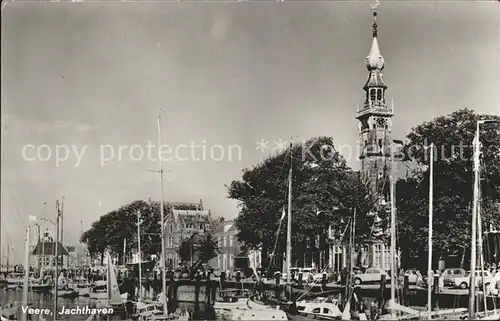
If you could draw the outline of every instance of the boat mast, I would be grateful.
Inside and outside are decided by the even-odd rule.
[[[81,268],[83,265],[83,244],[81,240],[82,239],[83,231],[83,220],[81,220],[80,223],[80,258],[78,263]]]
[[[353,213],[353,219],[351,227],[352,231],[351,230],[350,253],[349,257],[350,261],[350,280],[351,292],[352,290],[352,286],[354,270],[354,258],[353,253],[355,250],[355,232],[356,222],[357,208],[355,205]]]
[[[64,232],[63,234],[64,228],[64,201],[65,197],[63,195],[60,207],[60,218],[61,216],[60,222],[61,226],[60,227],[60,240],[62,246],[63,244],[63,238]],[[61,263],[64,268],[64,255],[61,250]]]
[[[24,261],[24,273],[23,288],[22,301],[23,305],[28,306],[28,302],[29,280],[29,264],[30,232],[30,226],[29,223],[26,232],[25,254]],[[22,320],[25,321],[27,320],[27,313],[22,313]]]
[[[287,261],[286,268],[287,268],[286,272],[287,278],[286,282],[287,286],[290,286],[290,300],[291,298],[292,291],[291,288],[291,274],[290,276],[291,270],[292,259],[291,246],[291,239],[292,235],[291,231],[292,227],[292,177],[293,157],[292,148],[293,146],[291,141],[290,144],[290,165],[288,181],[288,202],[287,225],[287,254],[286,252]]]
[[[55,246],[55,257],[54,255],[55,262],[54,295],[54,307],[53,311],[54,317],[54,321],[58,320],[57,319],[57,315],[56,310],[57,312],[58,294],[58,262],[59,258],[58,254],[59,236],[59,224],[61,212],[60,213],[59,201],[56,201],[57,218],[56,219],[56,239],[54,244]]]
[[[432,270],[432,247],[433,225],[433,173],[434,151],[434,145],[432,142],[429,147],[430,149],[430,156],[429,179],[429,224],[428,247],[428,283],[427,300],[428,316],[431,320],[432,306],[432,282],[431,278],[433,277]]]
[[[158,158],[159,164],[160,186],[160,202],[161,224],[161,247],[162,251],[161,260],[162,261],[160,266],[162,269],[162,290],[163,294],[162,296],[163,312],[164,316],[167,316],[166,288],[166,269],[165,246],[165,241],[164,214],[164,201],[163,196],[164,192],[163,179],[163,171],[161,153],[161,137],[162,133],[161,118],[161,114],[162,110],[160,108],[158,118]]]
[[[141,223],[140,219],[141,217],[139,209],[137,212],[137,231],[138,251],[138,256],[139,282],[139,302],[142,302],[142,255],[141,246],[140,227]]]
[[[478,206],[477,215],[478,223],[477,221],[478,227],[478,239],[477,243],[479,248],[480,261],[481,269],[481,282],[483,294],[484,312],[485,310],[485,314],[487,310],[487,306],[486,287],[484,277],[484,267],[483,244],[482,222],[481,215],[481,191],[479,187],[478,196]],[[479,184],[478,184],[480,187],[480,173],[479,176]]]
[[[474,176],[473,195],[472,218],[472,225],[471,248],[471,257],[470,268],[471,274],[470,278],[469,295],[469,318],[474,320],[475,310],[475,282],[476,260],[476,242],[477,220],[478,189],[479,177],[479,122],[477,122],[476,131],[473,143],[474,150],[473,154],[474,158]]]
[[[391,271],[391,300],[394,305],[395,302],[396,280],[395,253],[396,249],[395,226],[396,225],[395,218],[395,185],[394,187],[395,173],[394,151],[395,150],[391,149],[391,164],[390,187],[391,214],[391,218],[390,235],[391,241],[390,245],[391,251],[391,267],[390,265]],[[394,310],[391,310],[392,319],[394,319]]]
[[[122,263],[125,267],[126,265],[126,238],[124,238],[123,247],[123,256]]]

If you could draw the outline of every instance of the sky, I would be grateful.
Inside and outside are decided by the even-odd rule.
[[[76,244],[80,234],[80,221],[84,231],[103,214],[135,200],[160,197],[159,164],[154,152],[147,156],[147,144],[158,146],[157,119],[161,108],[161,143],[173,149],[164,163],[164,201],[202,201],[212,214],[230,219],[238,215],[237,202],[228,199],[225,185],[241,177],[242,169],[253,166],[272,153],[275,141],[293,139],[298,142],[319,136],[332,136],[337,146],[357,146],[356,107],[364,98],[362,88],[369,74],[364,64],[372,39],[372,2],[366,1],[204,2],[92,2],[68,3],[26,2],[21,0],[2,4],[1,65],[2,166],[1,170],[2,256],[6,253],[7,243],[15,248],[10,260],[20,262],[23,255],[23,231],[30,215],[54,220],[56,200],[64,196],[64,236],[66,244]],[[381,2],[378,7],[379,45],[386,62],[384,72],[389,102],[394,99],[393,137],[403,139],[411,128],[439,116],[467,107],[481,113],[500,114],[500,2],[411,1]],[[201,148],[189,153],[188,144],[206,145],[207,154],[203,160]],[[345,157],[353,168],[359,168],[359,160],[354,155]],[[259,140],[270,142],[264,150],[257,150]]]

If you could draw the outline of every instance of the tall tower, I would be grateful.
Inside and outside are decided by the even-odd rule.
[[[357,115],[359,135],[361,168],[361,176],[370,183],[373,192],[381,202],[386,202],[388,198],[389,183],[391,142],[391,118],[393,115],[393,107],[388,108],[386,98],[386,93],[387,87],[383,79],[382,71],[384,68],[384,59],[381,55],[377,39],[378,32],[376,4],[373,13],[374,20],[373,25],[373,38],[368,57],[366,59],[366,66],[369,72],[368,79],[363,88],[365,92],[365,100],[362,108],[358,108]]]

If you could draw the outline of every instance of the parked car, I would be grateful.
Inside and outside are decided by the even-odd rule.
[[[476,272],[475,286],[478,287],[482,284],[483,281],[486,286],[493,283],[494,281],[493,277],[489,271],[484,271],[483,275],[481,271],[476,271],[475,274]],[[457,287],[461,289],[465,289],[469,288],[470,284],[470,272],[467,272],[465,276],[459,277],[455,277],[453,280],[453,287]]]
[[[296,267],[292,267],[291,269],[290,267],[290,272],[294,280],[298,280],[298,275],[302,270],[302,268]],[[286,272],[282,272],[284,273],[281,273],[281,278],[282,280],[286,280],[287,279],[287,275]]]
[[[408,282],[411,284],[416,284],[422,282],[422,277],[418,270],[412,269],[411,270],[407,270],[404,275],[404,276],[408,276]]]
[[[318,273],[317,269],[313,268],[303,268],[301,269],[302,277],[302,281],[305,282],[310,282],[314,281],[314,275],[318,274]]]
[[[357,286],[358,285],[365,283],[373,283],[380,282],[382,275],[385,275],[386,281],[390,281],[390,277],[388,273],[384,270],[380,268],[369,268],[363,273],[355,274],[354,277],[354,282]]]
[[[328,281],[328,273],[324,272],[319,272],[317,273],[316,273],[312,275],[313,279],[314,282],[317,283],[321,282],[323,279],[323,274],[326,274],[327,278]]]
[[[458,269],[452,268],[454,269],[449,268],[451,269],[445,269],[443,273],[443,277],[444,277],[443,281],[445,286],[453,286],[455,283],[455,278],[462,277],[464,277],[467,273],[465,269],[457,268]]]

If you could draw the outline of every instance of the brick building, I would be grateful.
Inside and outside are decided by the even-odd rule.
[[[202,235],[204,234],[206,229],[210,229],[212,224],[211,210],[204,210],[202,200],[198,203],[169,203],[171,206],[171,212],[166,215],[165,222],[165,250],[166,264],[167,268],[178,268],[181,262],[177,251],[182,240],[190,237],[196,233]],[[189,208],[187,209],[176,209],[178,208]],[[195,259],[193,256],[193,262]]]

